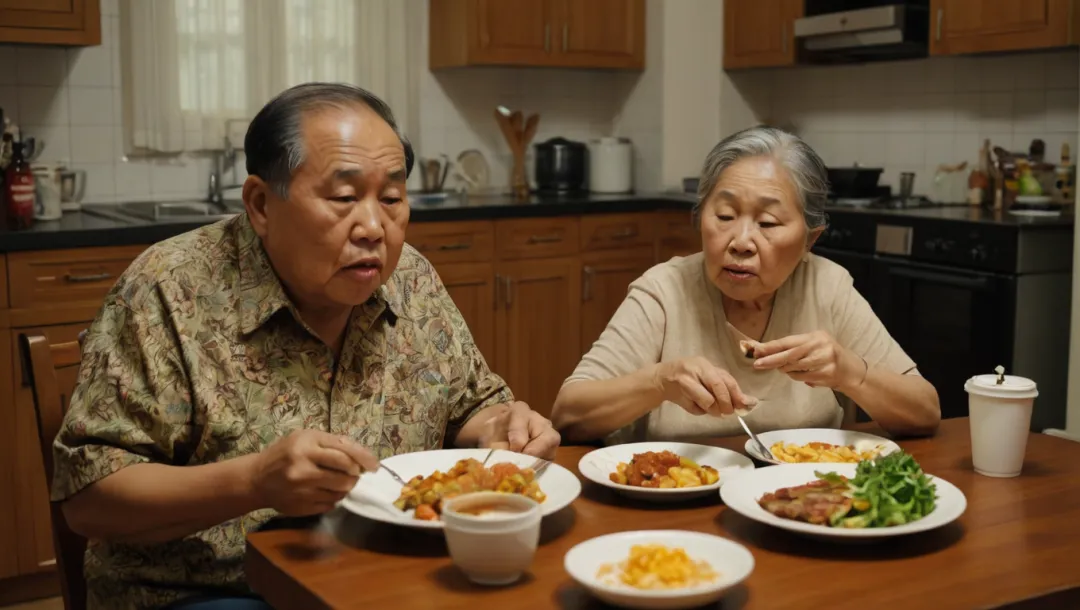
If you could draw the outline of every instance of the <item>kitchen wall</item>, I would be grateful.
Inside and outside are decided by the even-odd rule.
[[[102,46],[68,49],[56,47],[0,45],[0,108],[22,128],[24,134],[34,136],[44,143],[40,161],[68,161],[74,167],[88,171],[86,201],[107,201],[155,198],[172,199],[205,195],[210,164],[208,158],[186,157],[150,160],[125,157],[121,125],[120,48],[118,0],[102,0]]]
[[[1077,50],[1004,56],[941,58],[851,66],[790,69],[729,74],[734,86],[749,99],[756,119],[791,125],[832,165],[859,164],[886,168],[882,181],[895,186],[900,171],[916,171],[916,191],[938,199],[962,200],[966,186],[966,174],[951,187],[932,182],[937,165],[975,161],[983,138],[1008,149],[1026,151],[1032,139],[1041,138],[1046,142],[1048,161],[1057,162],[1062,142],[1070,143],[1074,160],[1077,154],[1078,67],[1080,63]],[[722,115],[721,122],[728,129],[742,126],[748,119],[730,120]]]

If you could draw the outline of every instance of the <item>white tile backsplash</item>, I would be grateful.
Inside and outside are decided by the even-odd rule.
[[[890,63],[770,71],[770,106],[759,113],[778,125],[790,122],[829,164],[883,166],[882,183],[896,187],[900,171],[916,171],[916,189],[939,197],[944,188],[932,179],[939,164],[975,163],[984,138],[1011,150],[1026,151],[1034,138],[1044,139],[1049,161],[1057,162],[1062,144],[1068,142],[1077,156],[1080,58],[1076,49],[1043,53],[991,56],[936,58]],[[963,199],[967,173],[962,180],[953,181],[949,198]]]

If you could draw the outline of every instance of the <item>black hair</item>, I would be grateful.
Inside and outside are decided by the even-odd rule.
[[[266,104],[250,122],[244,141],[247,173],[261,178],[283,198],[287,197],[292,175],[304,163],[304,153],[301,123],[305,113],[324,108],[345,108],[358,105],[370,108],[394,130],[403,145],[406,163],[406,176],[410,175],[414,164],[414,153],[411,143],[400,131],[390,108],[382,99],[366,90],[352,85],[340,83],[311,82],[294,86],[280,93]]]

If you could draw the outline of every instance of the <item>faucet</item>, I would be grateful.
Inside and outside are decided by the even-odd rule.
[[[231,119],[226,122],[226,135],[224,139],[224,145],[222,151],[213,151],[211,172],[209,178],[207,202],[224,212],[229,211],[224,203],[223,190],[240,187],[243,185],[236,183],[236,174],[235,165],[237,152],[228,135],[228,124],[237,120]],[[226,171],[231,171],[234,184],[222,185],[223,176]]]

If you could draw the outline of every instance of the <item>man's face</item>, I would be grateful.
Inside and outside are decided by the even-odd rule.
[[[406,195],[406,164],[403,146],[392,128],[371,109],[359,105],[340,109],[331,108],[309,112],[302,119],[304,163],[292,176],[287,199],[282,199],[266,186],[245,191],[245,201],[254,227],[289,295],[303,311],[333,313],[364,303],[393,272],[400,257],[410,210]]]

